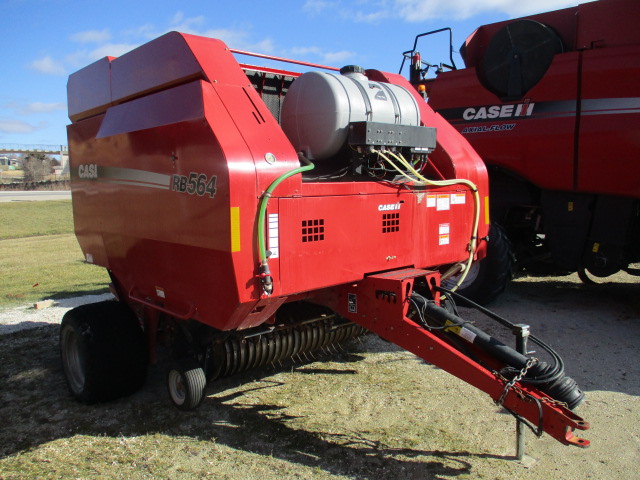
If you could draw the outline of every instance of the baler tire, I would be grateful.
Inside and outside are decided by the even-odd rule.
[[[513,277],[514,268],[515,264],[510,242],[503,228],[495,222],[490,225],[489,240],[486,257],[480,261],[472,264],[470,271],[462,285],[457,289],[457,293],[481,305],[487,305],[496,299],[504,290]],[[457,282],[458,276],[453,276],[442,283],[445,288],[452,288]]]
[[[105,402],[133,394],[142,387],[146,379],[148,363],[146,337],[133,311],[125,304],[114,300],[80,306],[68,311],[62,319],[60,331],[60,351],[67,384],[72,395],[81,403],[90,404]]]
[[[193,359],[184,359],[170,368],[167,374],[167,383],[170,399],[178,409],[185,411],[190,411],[196,409],[200,404],[204,396],[204,392],[206,385],[206,377],[203,368]]]

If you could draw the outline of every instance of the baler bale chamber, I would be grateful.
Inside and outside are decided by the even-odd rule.
[[[585,446],[589,443],[572,433],[589,425],[571,411],[585,397],[573,380],[564,375],[561,361],[541,362],[514,351],[461,319],[456,312],[453,292],[440,288],[441,279],[466,271],[471,262],[483,256],[488,240],[488,176],[481,160],[465,140],[423,101],[407,80],[398,75],[348,65],[339,72],[314,71],[307,74],[241,64],[222,41],[171,32],[118,58],[106,57],[70,76],[68,87],[70,124],[68,128],[75,230],[87,262],[107,268],[117,300],[84,306],[67,312],[61,326],[61,352],[69,389],[80,402],[95,403],[131,394],[143,385],[148,365],[156,362],[156,346],[166,344],[174,361],[166,376],[170,398],[181,409],[193,409],[201,402],[207,381],[327,348],[371,330],[484,391],[511,412],[566,444]]]

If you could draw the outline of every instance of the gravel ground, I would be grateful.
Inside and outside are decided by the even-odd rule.
[[[31,305],[22,306],[0,311],[0,335],[5,335],[23,330],[30,329],[53,324],[59,324],[64,314],[69,310],[80,305],[107,300],[114,297],[110,293],[99,295],[91,295],[73,298],[57,300],[52,307],[37,310]]]
[[[491,308],[514,323],[529,323],[534,334],[550,343],[565,360],[567,373],[577,381],[588,397],[576,412],[592,425],[583,435],[593,443],[587,450],[564,446],[547,436],[537,439],[528,432],[526,466],[514,461],[514,419],[497,408],[487,396],[433,366],[373,336],[351,346],[352,352],[285,368],[245,374],[213,384],[198,412],[180,413],[168,401],[164,383],[164,364],[152,368],[146,386],[134,396],[91,408],[76,404],[66,392],[57,353],[57,328],[53,325],[72,304],[66,301],[43,311],[16,309],[0,315],[0,479],[45,478],[137,478],[298,479],[527,479],[600,480],[640,478],[636,470],[640,455],[640,292],[637,277],[619,276],[599,286],[583,286],[576,276],[544,278],[519,277]],[[461,315],[496,336],[499,330],[471,310],[461,309]],[[25,332],[8,329],[38,327]]]

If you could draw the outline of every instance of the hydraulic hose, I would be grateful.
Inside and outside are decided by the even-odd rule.
[[[527,383],[541,383],[554,381],[564,373],[564,362],[560,356],[550,346],[534,335],[530,333],[529,340],[537,345],[548,353],[554,359],[554,365],[548,365],[545,374],[537,376],[535,380],[529,378]],[[493,320],[499,323],[513,332],[516,325],[493,312],[463,296],[457,293],[442,287],[435,287],[436,290],[451,297],[451,300],[461,301],[463,306],[474,308]]]
[[[429,180],[421,174],[402,156],[389,151],[388,154],[399,162],[418,179],[419,183],[435,186],[447,186],[464,185],[470,189],[473,195],[474,201],[474,216],[472,232],[469,247],[469,256],[465,264],[465,267],[461,275],[456,284],[452,289],[454,291],[464,282],[472,264],[477,246],[478,233],[480,214],[480,199],[477,186],[469,180],[465,179],[441,180]],[[382,152],[377,150],[378,155],[381,157],[402,175],[411,180],[415,180],[404,172]],[[445,278],[456,272],[460,268],[456,265],[450,271],[443,274],[442,277]]]
[[[418,310],[421,317],[430,320],[440,326],[447,326],[446,332],[452,333],[472,344],[516,371],[523,371],[530,358],[509,347],[493,337],[428,299],[414,292],[411,296],[411,300]],[[576,382],[561,371],[555,371],[555,367],[549,365],[545,362],[535,362],[528,370],[526,375],[520,382],[531,384],[554,399],[566,403],[571,411],[584,400],[585,395],[579,388]],[[556,357],[557,354],[548,348]]]
[[[268,257],[266,249],[266,232],[265,223],[267,206],[274,190],[285,180],[297,174],[315,169],[315,165],[308,160],[304,155],[298,154],[300,161],[305,165],[289,171],[281,175],[272,182],[263,194],[259,205],[258,214],[258,225],[257,236],[259,260],[259,274],[262,284],[264,293],[268,296],[273,292],[273,283],[268,264]]]

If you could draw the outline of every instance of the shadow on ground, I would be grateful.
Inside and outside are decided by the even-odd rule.
[[[65,385],[58,354],[58,326],[48,326],[0,336],[0,459],[31,451],[48,442],[85,435],[94,439],[164,435],[177,439],[187,437],[236,450],[279,459],[332,474],[356,478],[438,479],[473,475],[472,464],[479,459],[503,459],[507,457],[446,447],[447,441],[439,443],[438,432],[428,432],[418,449],[409,444],[397,449],[379,436],[360,430],[355,432],[325,424],[308,426],[278,401],[259,403],[256,398],[260,392],[272,391],[274,400],[287,385],[272,370],[246,374],[217,382],[199,409],[193,412],[178,412],[169,402],[164,383],[164,367],[160,365],[151,369],[147,385],[135,396],[98,406],[83,406],[70,399]],[[515,323],[530,323],[535,334],[548,341],[565,358],[568,373],[586,390],[604,390],[640,395],[638,364],[624,360],[637,357],[637,340],[640,335],[638,284],[619,284],[589,288],[562,280],[543,283],[521,279],[510,286],[509,291],[491,307],[497,312]],[[321,363],[306,364],[304,371],[309,374],[335,374],[340,378],[353,374],[362,356],[337,354],[330,360],[350,364],[335,370]],[[299,402],[298,415],[312,415],[315,404]],[[395,351],[397,347],[377,341],[379,351]],[[316,398],[314,402],[327,402],[326,398]]]
[[[436,479],[471,474],[470,458],[503,458],[489,454],[431,449],[392,448],[366,434],[342,431],[309,431],[293,425],[296,418],[286,413],[286,407],[274,404],[257,404],[250,396],[258,390],[273,389],[276,396],[283,383],[272,379],[273,369],[250,373],[219,381],[211,389],[199,409],[193,412],[179,412],[170,402],[165,390],[163,365],[153,366],[144,389],[134,396],[94,407],[82,405],[71,399],[66,387],[58,354],[58,326],[48,326],[0,337],[0,422],[3,428],[0,437],[0,459],[38,448],[42,444],[79,435],[117,438],[160,434],[175,437],[190,436],[197,440],[214,442],[234,449],[277,458],[339,475],[368,478]],[[352,375],[356,371],[348,368],[333,371],[319,363],[304,364],[304,373]],[[361,361],[361,355],[340,353],[332,356],[332,361],[348,363]]]

